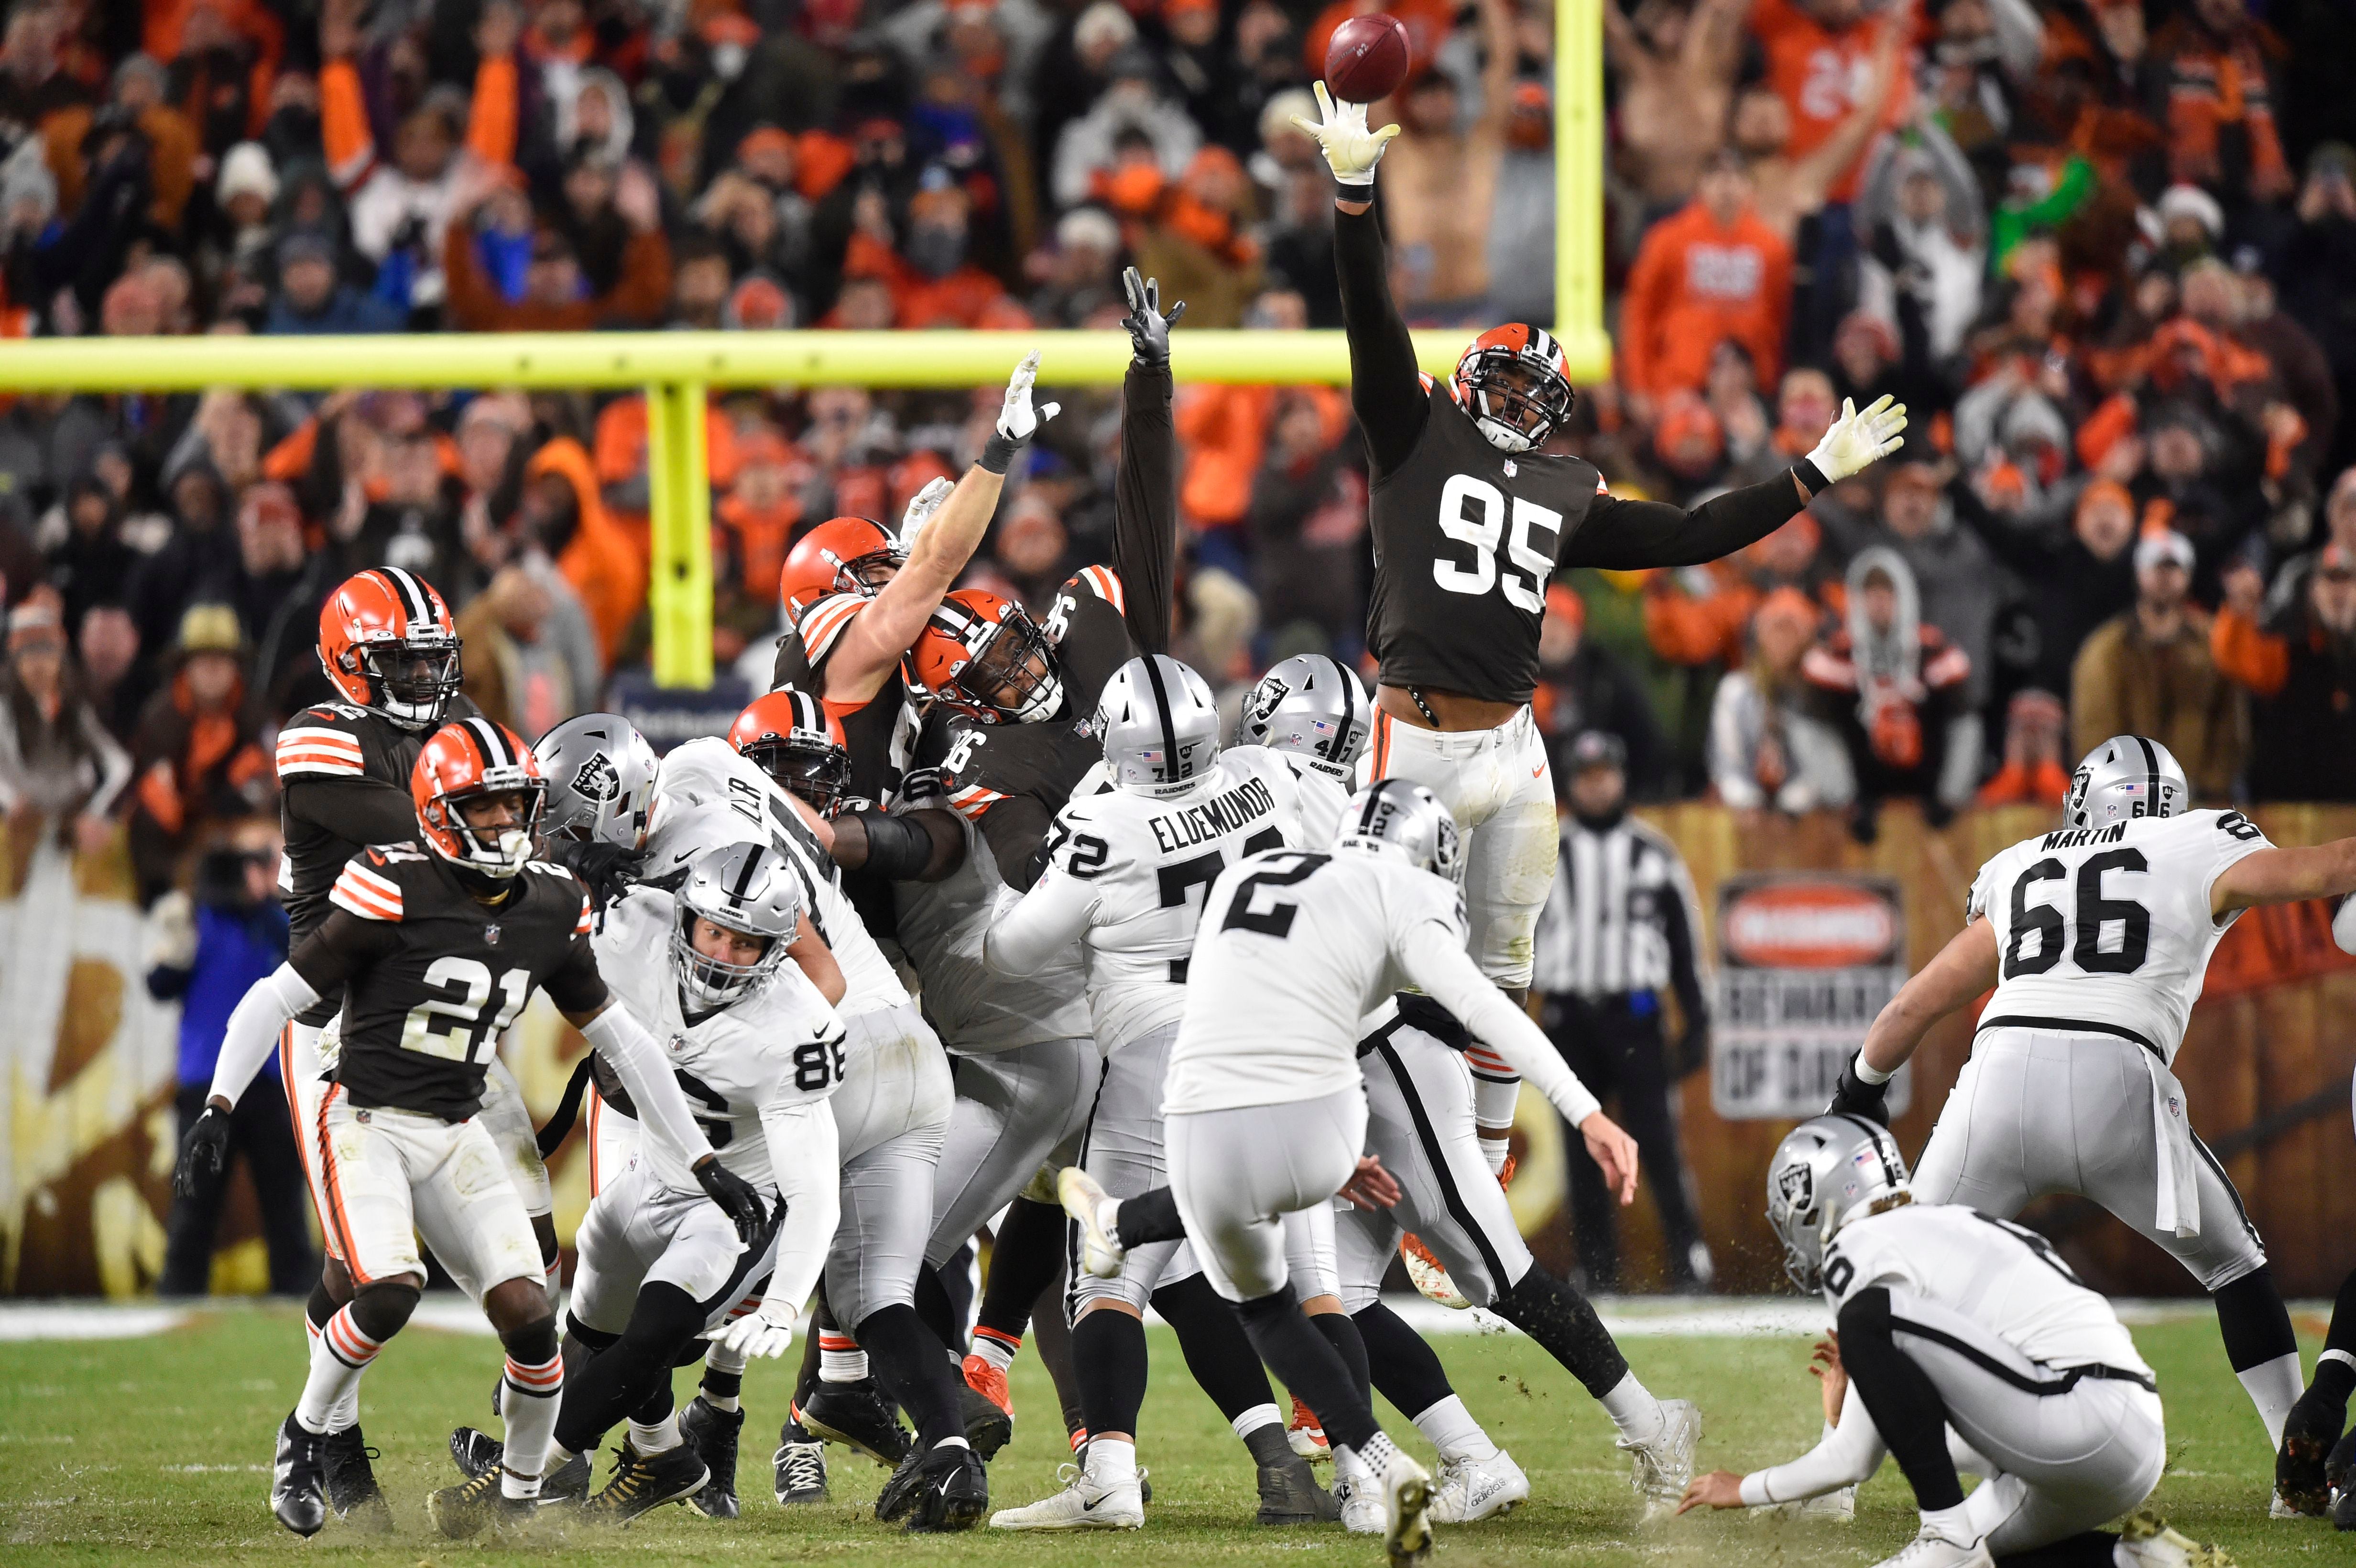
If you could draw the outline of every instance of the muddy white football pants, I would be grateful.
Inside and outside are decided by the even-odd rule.
[[[935,1174],[951,1119],[956,1096],[945,1051],[916,1004],[910,1003],[847,1016],[844,1079],[830,1101],[840,1139],[841,1221],[826,1264],[827,1299],[837,1322],[852,1328],[882,1307],[914,1304],[916,1280],[930,1237]]]
[[[1171,1183],[1164,1142],[1165,1128],[1161,1111],[1167,1064],[1180,1026],[1173,1023],[1151,1031],[1117,1049],[1105,1061],[1101,1083],[1083,1136],[1079,1163],[1114,1198],[1130,1198]],[[1129,1250],[1118,1276],[1099,1280],[1079,1265],[1077,1223],[1067,1226],[1068,1274],[1067,1317],[1074,1321],[1094,1301],[1109,1298],[1122,1301],[1142,1313],[1155,1290],[1191,1276],[1200,1266],[1192,1248],[1181,1240],[1151,1243]]]
[[[1289,1281],[1287,1219],[1304,1211],[1329,1210],[1333,1194],[1353,1177],[1365,1140],[1367,1119],[1364,1093],[1354,1087],[1306,1102],[1173,1115],[1165,1121],[1171,1185],[1191,1246],[1213,1287],[1231,1303],[1261,1299],[1283,1288]],[[1304,1280],[1296,1294],[1314,1294]]]
[[[755,1248],[744,1245],[727,1214],[701,1191],[681,1192],[659,1183],[647,1162],[633,1161],[616,1173],[592,1202],[577,1233],[578,1264],[569,1313],[590,1328],[618,1336],[626,1328],[639,1290],[649,1282],[671,1284],[705,1310],[705,1328],[717,1328],[744,1311],[755,1309],[775,1263],[778,1230],[772,1224]]]
[[[478,1302],[486,1291],[513,1278],[543,1279],[543,1267],[530,1223],[496,1145],[477,1118],[453,1124],[433,1115],[386,1107],[354,1108],[340,1085],[329,1084],[320,1095],[314,1130],[327,1207],[324,1214],[357,1287],[402,1275],[424,1275],[418,1243],[421,1237],[461,1288]]]
[[[938,1268],[1030,1182],[1044,1162],[1062,1148],[1067,1161],[1076,1151],[1102,1074],[1102,1058],[1092,1038],[1050,1040],[1001,1051],[958,1056],[952,1070],[957,1096],[933,1185],[932,1232],[926,1260]]]

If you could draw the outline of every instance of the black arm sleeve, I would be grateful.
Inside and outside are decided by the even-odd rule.
[[[1790,471],[1762,483],[1724,493],[1689,512],[1669,504],[1599,496],[1564,552],[1563,566],[1587,566],[1613,570],[1686,566],[1719,560],[1768,535],[1804,509]]]
[[[402,843],[416,840],[419,833],[415,806],[407,790],[372,778],[297,778],[287,783],[283,800],[288,816],[328,831],[348,842],[366,845]]]
[[[1365,435],[1375,478],[1380,479],[1397,469],[1413,450],[1431,413],[1429,398],[1422,385],[1412,338],[1390,292],[1386,247],[1376,213],[1372,208],[1363,214],[1335,213],[1335,257],[1351,365],[1353,406]]]
[[[323,922],[290,954],[289,962],[298,975],[323,997],[339,997],[348,982],[398,946],[399,935],[392,923],[361,918],[340,908],[331,908]]]
[[[1661,910],[1662,924],[1670,953],[1672,987],[1678,999],[1687,1029],[1705,1027],[1709,1016],[1697,961],[1695,935],[1687,917],[1687,908],[1681,894],[1663,900]]]
[[[571,1019],[599,1011],[608,1000],[608,991],[598,970],[589,937],[576,936],[560,967],[544,980],[542,987],[560,1012]]]
[[[1132,643],[1140,654],[1166,653],[1170,645],[1177,538],[1177,458],[1172,408],[1173,379],[1168,365],[1150,366],[1132,359],[1125,378],[1120,451],[1114,498],[1114,566],[1122,584],[1125,619]]]
[[[889,880],[920,880],[937,858],[936,837],[922,819],[926,811],[896,815],[866,808],[848,815],[858,820],[865,835],[865,857],[859,869]],[[952,821],[947,826],[962,845],[962,835]],[[944,817],[949,814],[934,809],[928,814]]]
[[[1015,795],[992,805],[980,824],[984,839],[990,845],[1002,880],[1019,892],[1027,892],[1044,870],[1046,858],[1042,852],[1055,814],[1033,797]]]

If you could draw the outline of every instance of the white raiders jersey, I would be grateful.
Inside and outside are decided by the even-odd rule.
[[[660,1043],[664,1056],[721,1163],[756,1187],[774,1191],[776,1179],[762,1118],[764,1112],[824,1101],[842,1080],[845,1035],[835,1011],[791,960],[781,964],[768,983],[750,998],[689,1022],[669,955],[678,905],[670,893],[639,886],[610,903],[591,943],[606,986]],[[663,1185],[686,1193],[701,1192],[695,1176],[665,1139],[650,1136],[640,1140],[639,1150]]]
[[[1211,890],[1192,953],[1186,1006],[1165,1079],[1164,1115],[1311,1101],[1362,1083],[1357,1056],[1362,1018],[1413,982],[1398,957],[1419,944],[1418,928],[1460,953],[1470,937],[1462,895],[1453,882],[1385,853],[1352,849],[1334,853],[1282,850],[1258,855],[1225,871]]]
[[[984,964],[983,943],[1006,885],[998,870],[991,846],[975,822],[957,815],[968,848],[963,862],[950,876],[937,882],[897,881],[894,885],[900,943],[921,980],[925,1014],[951,1052],[976,1056],[1054,1040],[1084,1038],[1091,1034],[1084,965],[1075,946],[1033,975],[1016,976],[994,972]]]
[[[1049,830],[1049,862],[1023,903],[1036,900],[1082,928],[1093,1031],[1107,1053],[1155,1029],[1177,1022],[1184,1010],[1190,957],[1205,893],[1224,870],[1250,854],[1301,843],[1301,784],[1283,757],[1261,746],[1227,747],[1201,783],[1182,794],[1161,797],[1119,789],[1074,795]]]
[[[2270,844],[2257,827],[2237,811],[2201,810],[2166,818],[2140,817],[2100,827],[2060,829],[2023,841],[1991,859],[1979,871],[1970,894],[1966,920],[1985,916],[1991,922],[1999,949],[1999,982],[1979,1021],[1980,1029],[2005,1023],[2106,1033],[2135,1040],[2173,1064],[2211,955],[2233,917],[2217,923],[2210,912],[2212,883],[2228,866]]]
[[[1315,850],[1329,848],[1337,837],[1353,792],[1337,780],[1296,755],[1279,752],[1279,756],[1294,773],[1300,784],[1301,827],[1299,848]]]
[[[688,741],[663,756],[655,785],[641,879],[659,887],[674,883],[696,857],[712,848],[742,842],[769,842],[789,859],[803,880],[810,916],[844,973],[847,989],[839,1009],[844,1017],[906,1004],[911,998],[896,970],[862,921],[842,886],[841,874],[811,835],[792,801],[762,771],[717,737]]]
[[[1824,1296],[1835,1313],[1854,1294],[1875,1285],[1895,1286],[1970,1317],[2033,1361],[2058,1368],[2097,1364],[2150,1377],[2151,1371],[2105,1298],[2080,1282],[2042,1235],[1960,1205],[1912,1203],[1851,1221],[1841,1229],[1824,1257]]]

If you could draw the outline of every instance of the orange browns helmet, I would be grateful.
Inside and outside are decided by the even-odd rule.
[[[727,734],[730,745],[782,787],[826,816],[832,816],[841,808],[851,765],[843,730],[819,699],[789,686],[758,698],[740,713]]]
[[[788,552],[780,576],[780,601],[795,613],[830,593],[847,592],[871,598],[890,578],[876,573],[905,564],[906,551],[894,535],[881,524],[866,517],[839,517],[819,524],[800,537]]]
[[[348,578],[329,594],[320,612],[318,656],[327,677],[344,700],[412,731],[439,724],[461,683],[460,644],[446,602],[427,581],[402,569],[387,567],[363,571]]]
[[[982,589],[964,589],[949,593],[930,616],[907,658],[912,678],[923,696],[947,703],[986,722],[1039,722],[1054,718],[1064,705],[1063,681],[1054,645],[1020,604]]]
[[[1558,342],[1537,325],[1515,322],[1494,327],[1478,336],[1462,355],[1452,380],[1453,396],[1494,447],[1513,453],[1537,448],[1566,421],[1576,396],[1568,375],[1567,357]]]
[[[425,845],[458,866],[495,878],[509,879],[519,873],[532,855],[548,789],[534,754],[515,734],[488,719],[476,717],[444,725],[426,741],[411,773],[410,790]],[[509,793],[521,794],[525,806],[518,822],[480,829],[467,823],[460,807],[470,798]]]

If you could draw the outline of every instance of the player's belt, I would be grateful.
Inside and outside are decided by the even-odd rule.
[[[1190,970],[1191,957],[1168,960],[1168,984],[1183,985],[1187,983]]]
[[[2063,1372],[2065,1384],[2075,1379],[2092,1379],[2126,1382],[2138,1386],[2150,1392],[2158,1393],[2156,1381],[2149,1373],[2097,1363],[2093,1363],[2059,1370]]]
[[[2137,1032],[2115,1023],[2062,1018],[2008,1015],[1981,1020],[1974,1035],[1993,1028],[2014,1027],[2061,1032],[2099,1033],[2124,1039],[2137,1044],[2164,1062],[2166,1054],[2153,1042]]]

